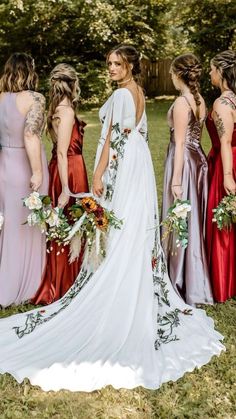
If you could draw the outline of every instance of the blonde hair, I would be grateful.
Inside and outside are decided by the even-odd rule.
[[[236,95],[236,52],[232,50],[227,50],[217,54],[211,61],[211,62],[216,68],[220,70],[222,77],[222,79],[225,79],[230,90],[231,89]]]
[[[33,58],[29,55],[24,53],[13,53],[9,58],[5,64],[2,76],[0,80],[0,92],[19,92],[25,90],[36,90],[38,83],[38,77],[36,72]]]
[[[71,65],[64,63],[59,64],[51,71],[49,79],[50,88],[49,93],[49,109],[48,113],[47,122],[48,130],[53,140],[55,136],[52,124],[52,119],[54,114],[57,107],[65,97],[69,100],[73,109],[75,110],[78,104],[80,92],[79,84],[79,80],[75,69]]]
[[[199,91],[200,90],[200,86],[199,82],[202,71],[202,65],[198,59],[195,55],[191,53],[187,53],[179,56],[174,59],[171,65],[171,71],[183,81],[189,88],[194,98],[197,107],[196,112],[196,116],[198,120],[200,116],[200,107],[201,103]]]

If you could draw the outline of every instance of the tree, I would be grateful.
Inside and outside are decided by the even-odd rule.
[[[100,100],[102,95],[106,94],[108,86],[104,71],[105,54],[115,45],[121,42],[131,43],[137,46],[139,50],[152,59],[163,54],[166,34],[166,25],[164,21],[164,15],[169,6],[169,0],[79,0],[28,0],[3,0],[0,6],[0,19],[2,23],[0,33],[0,64],[4,63],[9,54],[15,51],[24,51],[32,54],[35,59],[40,75],[44,78],[56,63],[65,61],[75,66],[80,75],[83,95],[84,99]]]
[[[235,0],[185,0],[179,16],[178,29],[182,29],[187,40],[185,47],[186,50],[191,50],[198,55],[202,62],[205,72],[203,83],[203,90],[209,102],[212,102],[215,96],[211,87],[208,74],[210,65],[211,58],[219,52],[229,49],[236,49],[236,22],[235,18],[236,14],[236,4]],[[172,13],[176,10],[177,4],[173,8]]]

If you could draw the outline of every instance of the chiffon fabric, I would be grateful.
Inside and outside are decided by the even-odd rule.
[[[205,231],[208,189],[208,170],[206,157],[200,143],[202,133],[203,119],[198,121],[195,116],[187,98],[183,95],[189,106],[188,123],[184,147],[184,155],[182,179],[182,185],[183,191],[182,200],[189,199],[191,206],[191,212],[188,218],[188,228],[189,240],[187,248],[180,247],[176,247],[176,236],[172,233],[163,242],[163,246],[167,260],[168,272],[173,286],[177,293],[189,304],[193,306],[197,304],[212,304],[213,300],[208,269],[205,245]],[[168,121],[170,129],[170,140],[165,165],[163,191],[162,220],[166,218],[169,208],[174,202],[171,187],[174,168],[175,142],[175,135],[173,119],[173,111],[175,102],[168,111]]]
[[[4,223],[0,235],[0,305],[4,307],[14,304],[19,304],[33,297],[40,283],[45,264],[46,254],[46,240],[44,236],[37,227],[31,227],[23,224],[27,219],[30,211],[23,204],[22,199],[29,195],[32,191],[30,188],[30,180],[32,173],[29,161],[24,144],[24,135],[25,117],[19,111],[16,105],[17,93],[5,93],[0,102],[0,142],[1,146],[0,155],[0,211],[4,217]],[[43,182],[39,191],[42,194],[47,194],[48,190],[48,172],[46,156],[42,146]]]
[[[73,284],[79,272],[81,266],[83,254],[83,249],[78,257],[73,263],[69,263],[69,246],[63,246],[63,254],[61,251],[62,247],[57,245],[54,241],[48,244],[49,253],[47,255],[47,261],[46,270],[38,291],[31,302],[34,304],[49,304],[64,296],[64,295]],[[85,123],[76,119],[72,132],[69,146],[67,154],[68,160],[68,184],[71,192],[75,193],[84,192],[88,192],[88,184],[86,168],[82,154],[84,127]],[[57,144],[54,143],[51,160],[49,164],[49,173],[50,177],[49,194],[52,199],[53,206],[57,206],[58,198],[62,190],[57,161]],[[69,215],[69,209],[75,202],[75,198],[71,197],[64,210],[65,216]]]
[[[74,284],[63,298],[48,306],[0,320],[0,373],[11,373],[20,383],[27,376],[32,384],[41,386],[45,390],[93,391],[110,384],[116,388],[133,388],[140,385],[155,390],[163,383],[170,380],[176,380],[186,372],[208,363],[213,355],[219,355],[224,348],[221,342],[222,336],[214,328],[213,321],[201,310],[192,309],[183,302],[173,289],[166,272],[166,266],[160,243],[155,178],[147,138],[146,112],[136,125],[136,111],[131,91],[122,87],[114,92],[100,110],[100,118],[103,125],[96,158],[96,165],[99,160],[110,126],[112,126],[111,134],[109,164],[104,176],[105,191],[100,203],[109,209],[113,209],[117,217],[123,220],[122,228],[110,230],[106,257],[97,269],[93,269],[92,265],[84,261],[79,274]]]
[[[220,141],[211,113],[208,114],[206,124],[212,143],[212,148],[209,153],[208,157],[209,173],[209,190],[207,214],[207,224],[206,233],[209,269],[214,298],[218,302],[223,302],[232,297],[236,296],[236,225],[233,223],[231,228],[227,230],[226,229],[220,230],[217,228],[216,223],[212,223],[213,214],[212,210],[217,207],[222,198],[226,195],[223,184],[223,169],[220,148]],[[234,178],[236,181],[236,124],[234,124],[231,147],[232,145],[233,172]]]

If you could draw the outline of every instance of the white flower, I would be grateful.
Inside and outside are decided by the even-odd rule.
[[[0,213],[0,229],[1,231],[4,221],[4,217],[2,213]]]
[[[185,219],[187,217],[187,213],[191,211],[191,205],[184,203],[182,204],[178,203],[174,209],[171,211],[177,216],[175,217]]]
[[[38,192],[32,192],[24,201],[25,206],[31,210],[37,209],[37,210],[42,208],[42,200],[41,202],[40,196]]]
[[[60,222],[60,219],[59,214],[57,209],[55,208],[56,209],[52,209],[49,216],[47,217],[46,221],[49,225],[50,227],[59,226]]]
[[[32,213],[30,214],[29,214],[27,218],[27,222],[29,226],[33,226],[38,224],[40,220],[39,219],[38,215],[36,213]]]

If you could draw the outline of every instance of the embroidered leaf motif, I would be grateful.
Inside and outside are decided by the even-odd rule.
[[[106,187],[105,199],[111,201],[112,199],[115,187],[116,179],[117,174],[120,161],[124,156],[124,152],[125,144],[128,138],[128,133],[122,132],[121,134],[121,130],[118,122],[112,125],[112,132],[110,146],[111,150],[111,154],[109,163],[108,168],[108,178],[107,182]]]
[[[154,247],[152,253],[152,268],[153,276],[154,296],[157,300],[156,307],[156,319],[157,323],[156,338],[154,345],[155,349],[158,350],[162,344],[167,344],[171,342],[179,340],[177,334],[175,334],[174,329],[180,325],[180,315],[192,315],[192,309],[186,309],[182,311],[177,308],[173,310],[169,309],[170,305],[169,296],[168,298],[169,291],[167,288],[167,284],[165,278],[164,280],[164,275],[167,271],[167,269],[162,249],[158,242],[158,233],[157,226],[155,233]],[[166,305],[166,312],[162,315],[159,314],[159,310],[164,308]],[[154,220],[156,223],[157,218],[155,215]]]
[[[24,336],[29,334],[34,331],[36,327],[51,320],[53,318],[66,308],[73,300],[87,283],[93,275],[93,272],[89,272],[83,268],[78,277],[73,285],[63,298],[59,301],[60,305],[58,309],[53,313],[47,315],[47,308],[41,309],[35,313],[31,313],[27,314],[25,322],[23,326],[13,327],[19,339]]]

